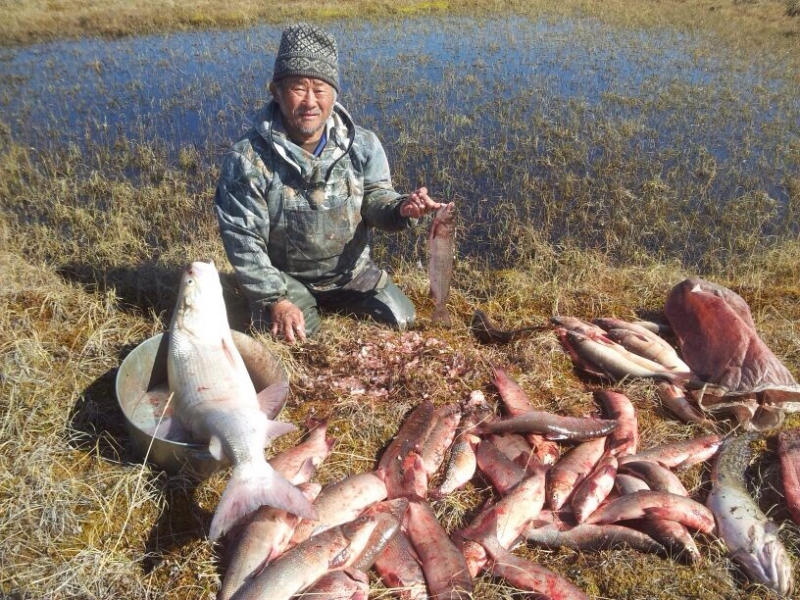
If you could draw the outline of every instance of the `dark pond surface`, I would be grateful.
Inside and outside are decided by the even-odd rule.
[[[572,170],[594,177],[609,154],[608,136],[624,132],[624,153],[651,155],[661,174],[684,168],[690,175],[703,162],[727,176],[714,178],[711,191],[723,199],[760,189],[780,203],[788,199],[786,180],[800,177],[800,98],[796,93],[797,74],[789,75],[776,57],[739,57],[718,47],[715,41],[675,31],[614,29],[593,20],[462,19],[395,20],[371,24],[337,23],[327,25],[339,43],[343,89],[340,100],[361,124],[375,130],[384,142],[398,183],[409,186],[427,183],[452,190],[452,182],[441,177],[441,170],[458,171],[460,164],[447,162],[460,143],[479,147],[487,162],[515,161],[534,176],[546,176],[556,137],[573,141],[582,154]],[[37,148],[112,145],[118,138],[164,145],[172,161],[182,147],[196,148],[208,162],[217,162],[223,149],[246,129],[252,116],[265,100],[281,29],[263,26],[243,31],[186,33],[109,41],[93,40],[54,43],[0,51],[0,117],[11,129],[16,140]],[[473,166],[465,188],[469,196],[488,197],[513,193],[494,171]]]

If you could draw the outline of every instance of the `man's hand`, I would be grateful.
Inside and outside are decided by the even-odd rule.
[[[294,343],[297,339],[302,340],[306,339],[305,325],[303,313],[297,306],[287,299],[282,299],[271,307],[271,319],[272,321],[271,332],[274,337],[285,339],[288,343]]]
[[[421,187],[410,194],[403,202],[400,207],[400,216],[410,218],[419,218],[428,213],[436,210],[443,205],[435,201],[429,197],[427,188]]]

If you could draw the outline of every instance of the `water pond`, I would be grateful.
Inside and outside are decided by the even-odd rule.
[[[558,20],[500,17],[479,21],[463,18],[410,19],[371,23],[336,22],[326,26],[337,38],[341,57],[342,101],[358,122],[376,131],[387,149],[398,188],[426,184],[439,194],[480,200],[502,198],[512,202],[551,190],[554,202],[565,201],[564,178],[593,182],[593,190],[623,189],[637,197],[662,181],[678,200],[706,195],[723,203],[753,193],[780,207],[789,203],[793,183],[800,178],[800,97],[796,92],[797,74],[775,57],[742,56],[721,46],[716,39],[669,29],[645,30],[613,28],[591,19]],[[110,147],[122,139],[165,147],[169,160],[175,160],[182,148],[194,148],[207,164],[217,163],[226,146],[243,132],[268,95],[267,86],[280,36],[280,28],[261,26],[241,31],[182,33],[107,41],[88,39],[0,50],[1,119],[10,129],[15,140],[40,149]],[[570,227],[567,218],[553,224],[557,236]]]

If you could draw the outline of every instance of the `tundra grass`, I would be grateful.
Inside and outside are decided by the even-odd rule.
[[[270,453],[299,441],[307,416],[328,417],[337,445],[317,476],[322,483],[372,468],[409,411],[426,397],[438,405],[465,400],[471,390],[482,390],[495,407],[500,401],[491,383],[491,365],[503,365],[541,409],[578,416],[597,412],[590,391],[610,385],[578,374],[550,331],[504,346],[480,346],[467,330],[473,309],[481,308],[503,327],[546,323],[550,315],[660,317],[668,291],[686,276],[699,275],[736,290],[749,303],[761,337],[794,374],[800,373],[800,248],[795,227],[800,193],[800,154],[791,109],[767,131],[752,129],[744,141],[765,135],[780,145],[781,169],[767,163],[754,182],[729,163],[724,170],[702,145],[629,152],[642,139],[657,136],[641,118],[618,118],[617,110],[635,104],[639,114],[666,106],[673,118],[707,131],[720,122],[700,122],[710,100],[723,111],[748,105],[736,100],[740,91],[677,86],[651,90],[642,97],[609,95],[594,113],[581,101],[535,108],[536,93],[525,91],[509,99],[493,96],[476,81],[450,73],[442,90],[422,81],[412,91],[426,101],[373,115],[368,125],[385,134],[399,190],[427,181],[436,196],[460,202],[459,255],[449,304],[456,323],[449,331],[431,326],[424,243],[427,223],[407,235],[376,237],[376,257],[419,308],[416,328],[404,333],[329,315],[318,338],[288,348],[256,333],[285,363],[293,390],[282,418],[298,424],[300,431],[277,441]],[[135,345],[166,328],[175,301],[180,271],[189,260],[213,258],[222,270],[230,319],[236,329],[247,327],[246,307],[226,261],[210,206],[219,158],[206,147],[169,147],[165,133],[143,130],[138,137],[34,149],[14,139],[8,123],[0,127],[0,327],[5,334],[0,346],[0,594],[13,598],[209,598],[217,591],[225,549],[204,538],[227,477],[223,471],[202,482],[159,472],[136,456],[114,396],[114,378],[120,362]],[[696,566],[625,550],[591,553],[525,547],[518,552],[564,575],[595,598],[764,598],[769,592],[745,579],[716,540],[698,538],[702,559]],[[621,3],[565,3],[572,15],[613,21],[622,27],[710,27],[734,40],[734,28],[749,23],[733,54],[769,69],[765,52],[785,52],[798,25],[780,3]],[[196,26],[237,26],[270,16],[232,5],[226,23],[207,5],[204,19],[182,16],[178,1],[157,12],[131,2],[124,27],[103,17],[101,5],[7,4],[15,28],[4,39],[29,40],[58,35],[120,35]],[[779,523],[800,581],[800,531],[785,509],[773,435],[748,473],[761,507]],[[699,435],[699,428],[678,423],[660,404],[652,384],[635,382],[620,386],[638,408],[643,447]],[[465,489],[432,504],[448,531],[465,524],[492,493],[478,478]],[[482,109],[496,113],[503,135],[490,139],[471,125],[476,116],[436,98],[441,91],[489,97]],[[709,490],[707,465],[680,474],[686,486],[701,502]],[[478,580],[475,599],[514,598],[520,594],[499,581]],[[798,63],[780,54],[779,90],[796,89]],[[387,90],[405,89],[400,69],[376,72]],[[393,10],[446,10],[438,3],[393,3]],[[314,4],[340,18],[351,4]],[[761,103],[792,103],[792,96],[764,93]],[[604,159],[588,164],[589,148],[603,147]],[[392,594],[373,580],[375,598]],[[724,195],[715,184],[742,183]],[[771,184],[783,194],[781,204],[766,190]],[[447,10],[472,10],[468,4],[449,3]],[[746,146],[730,145],[749,159]],[[276,22],[295,16],[277,11]],[[389,9],[374,3],[374,15]],[[535,127],[524,120],[530,108]],[[786,426],[800,426],[795,415]]]

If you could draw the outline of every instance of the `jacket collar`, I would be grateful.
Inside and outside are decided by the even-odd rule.
[[[328,139],[327,146],[319,158],[314,157],[292,141],[288,136],[282,122],[279,105],[272,99],[258,113],[255,118],[255,127],[258,132],[273,148],[276,153],[297,170],[301,177],[307,180],[315,169],[319,169],[320,161],[331,164],[327,171],[328,175],[334,164],[348,153],[354,142],[356,128],[352,118],[343,106],[337,102],[325,126]]]

